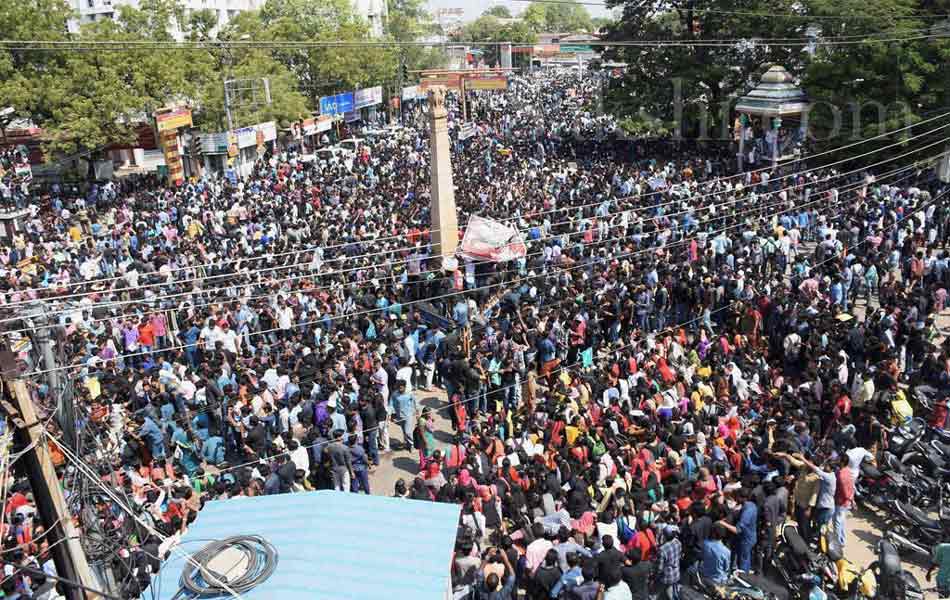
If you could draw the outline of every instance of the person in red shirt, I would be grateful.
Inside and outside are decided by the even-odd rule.
[[[835,404],[835,416],[839,419],[843,416],[850,415],[851,407],[851,399],[844,391],[839,389],[840,394],[837,398]],[[836,387],[841,387],[836,385]]]
[[[642,561],[651,560],[655,555],[657,546],[655,535],[651,527],[645,520],[641,519],[638,525],[638,530],[625,547],[626,552],[632,549],[637,549],[640,553]]]
[[[853,503],[855,490],[854,485],[854,476],[849,466],[849,459],[847,455],[843,454],[840,459],[840,463],[836,475],[835,508],[833,517],[834,529],[840,543],[843,548],[845,543],[846,521]]]
[[[148,318],[143,317],[138,328],[139,342],[143,347],[144,352],[150,350],[154,347],[155,341],[155,332],[154,327]]]
[[[28,497],[24,494],[24,487],[19,488],[10,497],[7,501],[6,505],[4,508],[4,514],[9,515],[19,508],[29,503]],[[27,485],[25,489],[29,489]]]

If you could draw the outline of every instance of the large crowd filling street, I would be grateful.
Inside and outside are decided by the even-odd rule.
[[[37,192],[4,183],[4,202],[31,211],[24,231],[0,251],[0,318],[7,346],[18,350],[49,433],[47,440],[79,528],[108,545],[124,596],[136,599],[207,500],[328,489],[460,504],[463,510],[451,573],[456,597],[477,600],[755,598],[785,591],[855,597],[863,576],[846,577],[840,554],[857,500],[908,526],[882,542],[881,557],[927,551],[941,589],[950,592],[950,546],[925,536],[942,489],[942,456],[950,379],[950,351],[936,322],[950,290],[950,209],[921,141],[857,161],[830,154],[777,167],[758,161],[736,174],[734,149],[663,139],[623,140],[612,117],[596,116],[599,77],[573,69],[511,76],[507,91],[470,93],[465,109],[477,132],[461,141],[462,105],[449,97],[455,192],[461,230],[475,214],[520,230],[527,253],[505,263],[460,259],[459,273],[446,272],[431,250],[428,130],[424,113],[405,110],[404,125],[373,130],[352,153],[305,153],[293,146],[268,150],[245,180],[205,177],[171,189],[146,176],[101,184],[78,192],[66,187]],[[26,479],[8,478],[3,515],[4,598],[58,598],[50,552]],[[73,396],[77,444],[65,444],[53,414],[57,394],[42,376],[50,369],[23,345],[39,328],[47,328],[64,363],[57,370]],[[398,448],[413,450],[419,470],[390,489],[370,489],[371,473]],[[910,576],[879,569],[877,598],[914,597]],[[788,566],[827,554],[841,577]],[[439,441],[434,410],[450,417],[452,442]],[[441,407],[422,406],[422,393],[440,388],[446,395]]]

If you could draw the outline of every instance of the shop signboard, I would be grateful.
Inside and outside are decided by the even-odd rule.
[[[430,76],[426,76],[420,79],[419,88],[426,91],[434,86],[443,86],[450,90],[457,91],[461,90],[461,74],[443,74]]]
[[[354,93],[354,104],[353,109],[357,110],[365,107],[374,106],[382,103],[383,94],[382,93],[382,86],[377,86],[358,90]]]
[[[320,111],[322,115],[341,115],[354,109],[354,94],[351,92],[348,92],[320,98]]]
[[[183,107],[156,114],[156,125],[157,129],[160,133],[165,131],[174,130],[179,128],[193,126],[191,109]]]
[[[465,86],[466,90],[506,90],[508,85],[507,76],[503,74],[484,74],[480,75],[466,77]]]
[[[167,169],[167,181],[170,186],[175,186],[179,185],[184,181],[183,168],[178,142],[178,134],[177,129],[168,129],[161,132],[160,137]]]
[[[261,145],[259,141],[268,142],[276,139],[276,122],[267,122],[235,130],[236,141],[239,148],[244,148]]]
[[[321,116],[316,119],[316,126],[315,130],[317,133],[324,132],[331,130],[333,121],[331,117]]]

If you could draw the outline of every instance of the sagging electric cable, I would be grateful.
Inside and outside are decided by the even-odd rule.
[[[349,242],[326,246],[313,246],[270,255],[265,254],[253,257],[244,257],[195,265],[189,265],[171,269],[168,273],[244,261],[250,261],[300,254],[346,246]],[[907,139],[855,156],[780,176],[773,181],[780,181],[791,177],[795,177],[867,156],[883,150],[932,133],[949,125],[944,125]],[[810,159],[836,152],[900,132],[950,115],[950,111],[897,130],[887,131],[879,135],[812,155]],[[603,202],[598,202],[555,208],[532,213],[534,217],[541,215],[597,206]],[[65,287],[79,286],[122,279],[125,275],[85,281],[67,283]],[[765,167],[723,178],[719,181],[726,181],[754,173],[770,170],[773,167]],[[391,252],[387,251],[329,259],[330,262],[337,260],[350,260]],[[169,283],[162,283],[111,289],[112,292],[123,291],[166,285]],[[365,243],[374,243],[385,240],[403,238],[405,233],[366,240]],[[77,293],[56,297],[58,301],[71,298],[77,298],[96,293],[95,291]],[[636,212],[647,211],[671,204],[676,204],[680,201],[674,201],[632,210]],[[177,284],[204,279],[211,279],[215,277],[198,277],[186,279],[178,279],[173,282]],[[9,308],[31,303],[33,299],[9,303],[3,308]],[[659,191],[638,195],[641,199],[657,195]],[[638,196],[627,196],[613,199],[612,203],[637,197]],[[30,292],[41,292],[50,288],[37,288],[23,290]],[[290,268],[295,265],[284,265],[277,267],[272,267],[267,270]],[[700,195],[699,198],[718,195],[721,191]],[[503,222],[518,219],[520,215],[501,219]],[[411,246],[392,249],[395,250],[409,250]],[[436,232],[439,228],[429,228],[429,232]],[[8,322],[15,319],[5,319],[0,322]]]
[[[263,537],[256,535],[239,535],[211,542],[192,555],[193,559],[183,568],[180,580],[181,587],[172,600],[193,597],[213,597],[227,594],[226,589],[208,580],[226,583],[229,588],[241,594],[248,592],[266,581],[275,571],[280,557],[275,547]],[[234,555],[234,559],[224,572],[217,571],[222,567],[214,563],[229,559],[229,554]]]

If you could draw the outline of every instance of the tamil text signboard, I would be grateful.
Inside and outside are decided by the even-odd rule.
[[[190,108],[177,108],[169,111],[156,114],[156,123],[157,129],[160,133],[184,127],[188,127],[192,126],[192,114]]]

